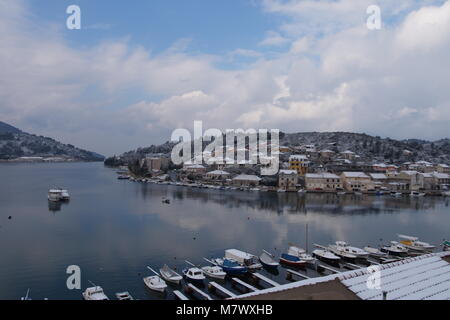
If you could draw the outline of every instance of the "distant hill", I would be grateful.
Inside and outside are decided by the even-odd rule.
[[[280,133],[280,146],[299,147],[303,145],[314,144],[318,151],[327,149],[337,152],[341,152],[349,150],[359,155],[361,160],[398,163],[423,160],[435,163],[445,163],[450,164],[450,139],[445,139],[430,141],[416,139],[398,140],[367,135],[367,134],[343,132],[306,132],[302,133]],[[156,153],[161,153],[169,157],[174,144],[167,142],[161,145],[142,148],[127,152],[118,157],[114,157],[107,160],[107,163],[113,165],[121,165],[143,157],[147,154]]]
[[[6,123],[0,121],[0,160],[9,160],[24,157],[55,157],[67,159],[72,159],[78,161],[103,161],[104,157],[101,155],[94,152],[84,150],[69,144],[64,144],[51,138],[27,133]]]
[[[0,122],[0,134],[11,133],[20,133],[22,132],[18,129],[8,124],[1,121]]]

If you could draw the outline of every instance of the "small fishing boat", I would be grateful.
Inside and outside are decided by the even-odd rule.
[[[391,240],[390,245],[383,246],[380,250],[383,252],[385,252],[391,255],[398,256],[406,256],[408,253],[408,248],[407,248],[396,241],[392,241]]]
[[[346,192],[344,191],[339,191],[341,192],[337,192],[337,195],[346,195]]]
[[[387,253],[380,250],[379,249],[368,246],[366,246],[365,248],[364,246],[364,251],[368,252],[370,256],[377,258],[382,258],[387,256]]]
[[[122,180],[130,180],[131,177],[128,175],[119,175],[117,179]]]
[[[284,189],[278,189],[277,192],[280,193],[284,193],[287,191]]]
[[[427,194],[419,192],[415,191],[413,191],[410,193],[410,197],[423,197]]]
[[[402,195],[402,193],[393,191],[394,192],[392,192],[389,194],[393,197],[401,197]]]
[[[260,254],[259,260],[263,266],[264,267],[268,269],[276,269],[278,268],[280,264],[275,260],[273,255],[270,253],[264,250],[263,251],[261,255]]]
[[[359,191],[355,191],[354,194],[356,196],[362,196],[363,194],[363,193]]]
[[[450,197],[450,191],[444,191],[440,194],[442,194],[442,196]]]
[[[262,268],[262,264],[260,263],[259,262],[259,258],[252,254],[235,249],[229,249],[225,251],[225,258],[227,259],[231,259],[236,261],[240,264],[244,266],[251,272]]]
[[[84,300],[91,300],[98,301],[105,300],[109,300],[109,299],[106,295],[103,290],[100,286],[96,286],[88,288],[82,293]]]
[[[118,300],[123,301],[130,300],[134,300],[134,299],[129,292],[119,292],[121,293],[116,293],[115,295]]]
[[[398,237],[403,240],[400,241],[400,244],[409,249],[415,251],[425,252],[430,251],[432,251],[437,247],[426,242],[418,241],[420,240],[416,237],[415,237],[404,235],[399,234]]]
[[[236,261],[231,259],[225,259],[227,258],[222,259],[218,258],[212,260],[213,263],[219,266],[223,269],[223,271],[230,275],[242,275],[247,273],[248,272],[248,268],[244,266],[243,266]]]
[[[222,280],[225,279],[226,275],[227,275],[221,267],[217,266],[205,266],[201,268],[201,269],[206,276],[211,278],[216,279]]]
[[[160,277],[158,273],[151,268],[147,267],[150,270],[156,275],[154,276],[150,276],[143,279],[144,282],[148,288],[154,291],[162,293],[166,290],[167,286],[166,282]]]
[[[341,258],[330,251],[326,249],[319,249],[321,248],[317,249],[312,252],[313,256],[322,261],[331,264],[338,264],[341,259]]]
[[[330,245],[328,248],[335,254],[345,259],[355,260],[356,259],[367,259],[369,255],[369,253],[359,248],[354,247],[350,246],[346,242],[342,241],[336,241],[334,245]]]
[[[307,191],[304,189],[299,189],[298,192],[298,194],[305,194]]]
[[[161,276],[164,280],[178,285],[179,284],[180,284],[182,280],[182,276],[180,275],[172,269],[166,264],[159,270]]]
[[[316,260],[313,256],[307,253],[305,249],[295,246],[291,245],[288,249],[288,252],[286,253],[281,254],[280,261],[280,263],[296,267],[302,267],[306,265],[307,264],[311,264],[315,262]]]
[[[202,282],[206,279],[204,274],[202,270],[196,267],[190,267],[192,268],[187,268],[183,269],[183,274],[188,281],[199,283],[204,283]]]

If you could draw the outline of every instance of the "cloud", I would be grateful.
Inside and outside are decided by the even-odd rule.
[[[278,30],[267,32],[265,45],[278,46],[276,54],[268,53],[264,48],[231,50],[223,56],[187,52],[192,40],[182,38],[163,52],[156,54],[125,39],[113,39],[88,47],[75,48],[68,45],[59,29],[52,25],[36,25],[24,1],[2,0],[0,6],[0,118],[31,132],[53,136],[58,139],[108,154],[116,153],[140,146],[167,141],[175,127],[191,128],[194,120],[204,120],[204,127],[233,128],[245,126],[259,128],[278,128],[284,131],[331,130],[358,131],[396,138],[417,137],[434,139],[448,136],[448,122],[450,118],[450,80],[447,73],[450,68],[448,54],[450,47],[450,2],[404,0],[395,3],[380,0],[383,18],[388,20],[380,31],[370,31],[365,26],[367,0],[355,5],[355,1],[285,1],[265,0],[262,9],[268,14],[276,14],[282,18]],[[217,67],[231,56],[252,58],[235,68],[224,69]]]
[[[277,32],[273,31],[268,31],[264,40],[259,43],[260,46],[280,46],[285,44],[289,42],[289,39],[286,38],[282,36]]]

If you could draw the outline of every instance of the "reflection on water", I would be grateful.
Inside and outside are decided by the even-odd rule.
[[[356,246],[377,245],[382,241],[395,240],[397,233],[416,235],[428,242],[437,244],[450,234],[450,215],[447,198],[408,198],[321,194],[271,193],[209,190],[118,181],[114,170],[107,169],[100,164],[73,163],[69,164],[1,164],[0,171],[3,183],[0,188],[0,249],[2,253],[0,260],[0,299],[15,299],[32,287],[33,298],[80,299],[80,291],[68,291],[65,286],[67,266],[75,264],[81,266],[83,289],[90,279],[103,287],[111,298],[117,292],[128,290],[138,299],[160,299],[146,289],[141,279],[149,273],[145,266],[161,267],[165,262],[181,271],[186,259],[198,264],[203,262],[202,257],[219,257],[226,248],[237,248],[257,254],[264,248],[279,256],[290,242],[306,244],[305,228],[308,224],[308,244],[317,243],[326,245],[338,240],[344,240]],[[53,185],[62,185],[69,189],[72,196],[71,204],[47,202],[47,191]],[[285,282],[282,272],[278,275],[265,274],[280,282]],[[161,203],[164,197],[171,200],[170,204]]]

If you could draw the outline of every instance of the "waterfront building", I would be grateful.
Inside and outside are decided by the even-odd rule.
[[[369,176],[362,172],[343,172],[340,176],[342,180],[343,187],[346,191],[353,192],[366,192],[370,190],[375,190],[375,183],[371,180]]]
[[[308,168],[310,164],[309,158],[305,155],[291,155],[289,158],[289,169],[297,171],[298,175],[304,176],[307,172]]]
[[[261,180],[261,178],[257,176],[253,175],[247,175],[243,174],[237,176],[232,179],[232,184],[237,187],[254,187],[259,185]]]
[[[280,170],[279,172],[278,187],[281,189],[288,191],[296,191],[298,182],[298,174],[296,170]]]
[[[305,183],[307,191],[316,191],[335,192],[343,189],[343,187],[340,176],[330,173],[323,172],[325,173],[307,173],[305,176]]]
[[[230,177],[230,173],[227,172],[222,170],[217,170],[213,171],[206,173],[206,178],[207,180],[218,181],[223,181],[229,178]]]

